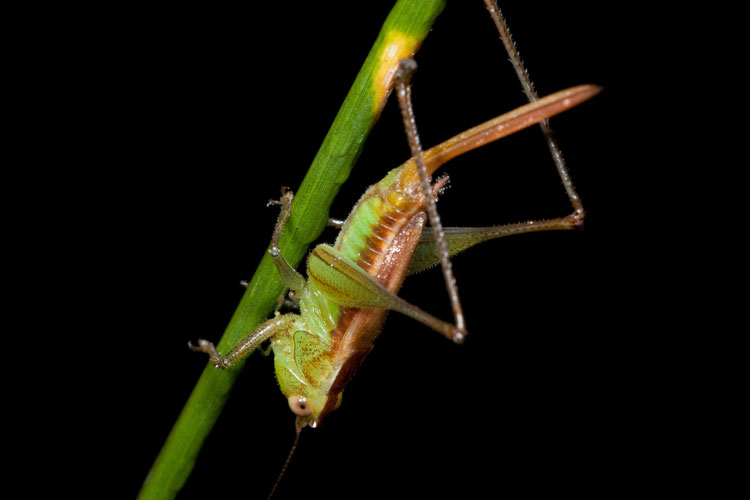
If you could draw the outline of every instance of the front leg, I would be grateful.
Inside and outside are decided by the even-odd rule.
[[[275,200],[269,201],[268,205],[280,205],[281,209],[275,226],[269,250],[268,250],[279,273],[285,285],[295,293],[301,292],[304,288],[306,283],[304,277],[293,268],[283,256],[279,245],[283,228],[291,214],[291,205],[293,198],[293,192],[283,187],[281,200]]]
[[[206,352],[209,356],[209,362],[213,364],[216,368],[225,369],[230,367],[249,355],[264,341],[276,334],[292,329],[294,322],[300,319],[300,316],[293,314],[285,314],[270,319],[260,325],[224,356],[220,354],[213,343],[204,339],[200,339],[197,346],[189,342],[188,346],[191,350],[199,352]]]
[[[275,317],[263,323],[248,335],[225,355],[221,355],[213,343],[204,339],[200,339],[197,346],[189,342],[188,347],[194,351],[208,353],[210,362],[217,368],[225,369],[251,354],[262,342],[276,334],[290,329],[294,321],[300,318],[297,314],[283,314]],[[284,284],[296,294],[302,291],[306,285],[304,277],[295,270],[282,255],[279,243],[284,226],[290,216],[293,193],[283,187],[281,199],[269,201],[268,205],[280,205],[281,209],[272,236],[269,252],[280,275]]]

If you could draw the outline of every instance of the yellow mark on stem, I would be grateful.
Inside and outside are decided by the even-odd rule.
[[[373,83],[375,96],[375,102],[377,113],[380,113],[394,85],[395,75],[400,59],[405,58],[412,57],[417,50],[420,44],[420,40],[408,35],[391,29],[385,36],[385,40],[381,49],[377,57],[377,67]]]

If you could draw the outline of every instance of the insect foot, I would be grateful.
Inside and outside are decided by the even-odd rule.
[[[197,347],[192,342],[188,342],[188,348],[194,351],[207,353],[209,356],[209,360],[216,368],[225,369],[229,367],[225,359],[216,349],[213,343],[204,339],[199,339]]]
[[[579,208],[570,216],[572,217],[574,221],[574,225],[579,228],[583,227],[583,222],[585,213],[583,209],[584,208]]]
[[[276,206],[288,207],[293,199],[294,196],[292,191],[286,186],[282,186],[281,191],[281,195],[280,199],[272,199],[267,202],[267,207]]]
[[[565,221],[569,224],[571,228],[579,229],[579,230],[583,228],[585,212],[584,212],[583,208],[577,208],[573,213],[565,217]]]
[[[453,336],[452,339],[455,344],[463,344],[465,340],[468,333],[465,329],[461,330],[454,330]]]

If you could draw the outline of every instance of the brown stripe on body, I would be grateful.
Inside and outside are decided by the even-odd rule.
[[[360,266],[369,274],[374,277],[390,291],[397,294],[401,287],[415,250],[420,241],[426,218],[424,212],[416,212],[397,233],[375,228],[373,232],[380,237],[370,237],[367,241],[366,249],[362,251],[373,264],[367,268]],[[385,317],[385,310],[378,308],[355,309],[357,313],[349,321],[343,321],[345,315],[331,334],[335,347],[345,350],[350,349],[359,350],[370,345],[378,334]]]
[[[379,334],[389,311],[381,308],[343,308],[338,323],[331,333],[331,337],[334,343],[333,356],[338,369],[332,380],[325,409],[322,414],[321,418],[338,406],[339,393],[345,388],[364,359],[371,350],[375,339]],[[387,234],[387,230],[377,230],[378,237],[369,238],[367,242],[368,255],[375,264],[364,270],[376,277],[388,290],[397,293],[401,286],[407,271],[414,251],[420,240],[426,217],[423,212],[419,212],[408,220],[401,230],[387,238],[383,235]],[[389,244],[383,246],[383,239]]]

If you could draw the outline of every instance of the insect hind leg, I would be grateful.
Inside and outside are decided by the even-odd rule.
[[[529,102],[533,102],[539,99],[525,66],[500,9],[497,4],[496,0],[484,0],[485,5],[491,16],[505,48],[518,79]],[[573,209],[572,214],[565,219],[572,221],[573,227],[582,227],[585,213],[582,202],[574,186],[561,151],[553,135],[548,119],[538,122],[543,133],[555,165]]]
[[[466,328],[463,310],[459,297],[456,282],[454,277],[441,222],[436,207],[435,192],[430,184],[430,175],[425,164],[424,155],[417,130],[411,99],[411,89],[409,83],[417,65],[413,59],[401,59],[397,73],[397,96],[407,138],[415,165],[416,164],[430,225],[435,233],[438,253],[449,297],[454,318],[454,324],[447,334],[455,343],[462,343],[468,333]],[[448,182],[439,180],[437,184]]]

